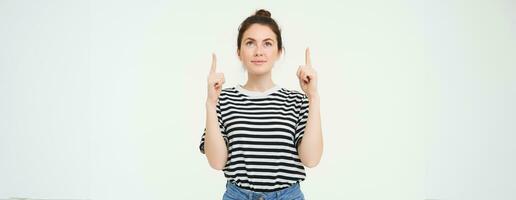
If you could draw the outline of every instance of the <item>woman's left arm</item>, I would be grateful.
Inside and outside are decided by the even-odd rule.
[[[308,47],[305,52],[305,65],[298,68],[297,75],[301,87],[307,96],[309,101],[308,116],[302,139],[298,147],[298,152],[301,162],[306,166],[311,168],[317,166],[321,158],[323,150],[323,144],[320,109],[320,98],[317,89],[317,83],[318,79],[317,74],[311,64],[310,52]]]
[[[320,100],[318,94],[309,96],[309,106],[308,117],[305,128],[303,137],[299,145],[298,149],[298,153],[301,160],[304,165],[310,168],[316,167],[321,158],[323,150],[323,142],[321,125],[320,106]]]

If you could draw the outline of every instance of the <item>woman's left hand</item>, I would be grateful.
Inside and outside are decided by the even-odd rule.
[[[300,65],[297,71],[297,76],[299,80],[300,86],[301,88],[309,98],[313,97],[318,95],[317,86],[317,73],[311,64],[310,51],[308,47],[305,52],[305,65]]]

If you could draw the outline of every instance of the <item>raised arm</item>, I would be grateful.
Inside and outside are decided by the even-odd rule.
[[[323,148],[323,141],[321,124],[320,105],[320,98],[317,89],[317,74],[311,64],[310,52],[308,47],[305,52],[305,66],[300,66],[297,72],[297,76],[301,87],[307,96],[309,101],[308,116],[304,132],[304,135],[298,147],[298,153],[301,160],[304,165],[311,168],[317,166],[322,156]]]
[[[223,73],[216,73],[216,57],[214,53],[212,56],[212,64],[208,78],[208,87],[206,105],[206,130],[205,135],[204,148],[205,154],[211,167],[217,170],[221,170],[224,168],[227,161],[227,156],[228,152],[226,144],[219,127],[219,123],[217,113],[217,102],[219,97],[222,90],[222,86],[225,81]]]

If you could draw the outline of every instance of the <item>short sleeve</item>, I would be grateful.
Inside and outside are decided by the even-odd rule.
[[[218,119],[219,128],[227,147],[228,143],[228,138],[225,129],[225,125],[224,127],[221,114],[221,110],[219,102],[218,101],[216,108],[217,117]],[[205,153],[204,149],[204,145],[206,132],[206,128],[204,128],[199,147],[200,152],[204,154]]]
[[[303,138],[307,120],[308,119],[309,103],[307,96],[303,94],[300,105],[298,117],[296,125],[295,133],[294,138],[294,144],[296,148],[297,149],[302,139]]]

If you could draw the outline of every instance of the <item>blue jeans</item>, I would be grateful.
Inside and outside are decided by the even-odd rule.
[[[287,188],[282,189],[277,191],[269,192],[256,192],[238,187],[237,185],[227,180],[226,190],[223,196],[223,200],[304,200],[304,196],[300,189],[299,183],[295,183],[295,184]]]

